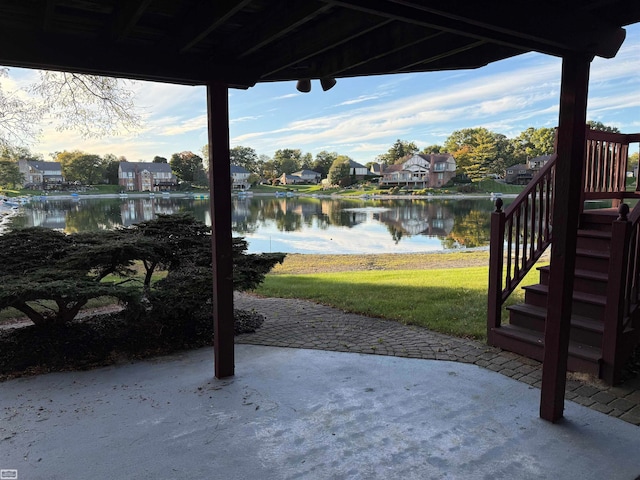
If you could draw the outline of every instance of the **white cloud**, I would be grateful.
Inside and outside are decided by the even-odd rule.
[[[199,116],[180,121],[180,122],[174,125],[163,128],[158,134],[162,136],[169,136],[180,135],[195,131],[199,131],[207,128],[207,115],[199,115]]]
[[[240,123],[242,122],[254,120],[261,118],[261,115],[255,115],[253,116],[247,116],[235,118],[232,118],[229,120],[230,124]]]
[[[336,105],[339,106],[351,105],[381,98],[382,95],[362,95],[354,99],[344,101]]]
[[[291,94],[287,94],[279,96],[273,98],[273,100],[278,100],[292,98],[300,96],[300,93],[289,93]]]

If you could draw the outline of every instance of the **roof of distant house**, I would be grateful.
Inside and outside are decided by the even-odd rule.
[[[311,171],[313,170],[304,169],[303,170],[297,171],[292,173],[292,175],[297,176],[308,176],[312,175],[316,176],[321,175],[319,172]]]
[[[527,164],[517,164],[515,165],[514,165],[507,167],[507,170],[513,169],[514,170],[529,170],[529,165]]]
[[[27,163],[30,167],[39,170],[60,170],[62,165],[58,162],[35,161],[29,161],[28,159]]]
[[[171,173],[171,166],[167,163],[140,162],[120,162],[119,167],[122,172],[136,172],[146,170],[152,173]]]
[[[550,160],[553,155],[543,155],[532,158],[528,161],[530,162],[546,162]]]
[[[240,174],[250,173],[247,169],[241,166],[232,164],[231,166],[230,164],[230,173],[233,174],[233,173]]]
[[[383,167],[382,173],[391,173],[404,170],[403,169],[403,164],[394,164],[392,165],[388,165]]]
[[[349,164],[351,168],[366,168],[365,166],[359,163],[354,161],[354,160],[349,159]]]
[[[454,156],[447,153],[439,153],[425,154],[419,153],[421,154],[413,154],[406,156],[403,160],[403,162],[413,157],[413,156],[417,156],[422,158],[427,161],[432,161],[435,163],[445,162]]]

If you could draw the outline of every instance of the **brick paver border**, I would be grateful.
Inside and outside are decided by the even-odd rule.
[[[447,360],[475,364],[515,379],[536,388],[541,388],[541,363],[513,353],[489,346],[475,340],[453,337],[433,332],[424,328],[404,325],[398,322],[348,313],[335,308],[297,299],[265,298],[245,293],[237,293],[235,297],[235,307],[246,310],[254,310],[266,317],[263,326],[254,333],[237,336],[236,343],[284,347],[314,349],[438,360]],[[633,378],[618,386],[610,387],[596,379],[577,374],[570,374],[566,389],[566,398],[587,407],[636,425],[640,425],[640,378]]]

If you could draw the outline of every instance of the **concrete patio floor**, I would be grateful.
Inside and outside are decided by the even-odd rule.
[[[636,479],[640,474],[640,432],[637,426],[569,401],[565,411],[566,419],[556,426],[538,418],[539,389],[474,364],[351,353],[245,345],[236,345],[236,377],[223,380],[213,379],[213,352],[210,348],[151,360],[81,372],[56,373],[4,382],[0,390],[0,474],[18,473],[18,479],[206,479],[377,478],[392,479]]]

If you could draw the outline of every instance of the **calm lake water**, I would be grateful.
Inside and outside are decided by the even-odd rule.
[[[360,199],[313,198],[309,197],[279,198],[268,196],[256,196],[248,199],[233,198],[233,235],[243,236],[248,240],[250,253],[272,252],[341,254],[431,252],[450,250],[488,247],[490,215],[493,207],[491,199]],[[40,226],[74,232],[110,229],[152,219],[157,214],[189,212],[196,218],[210,225],[209,199],[167,197],[145,198],[80,198],[74,199],[50,199],[28,203],[12,223],[12,227]]]

